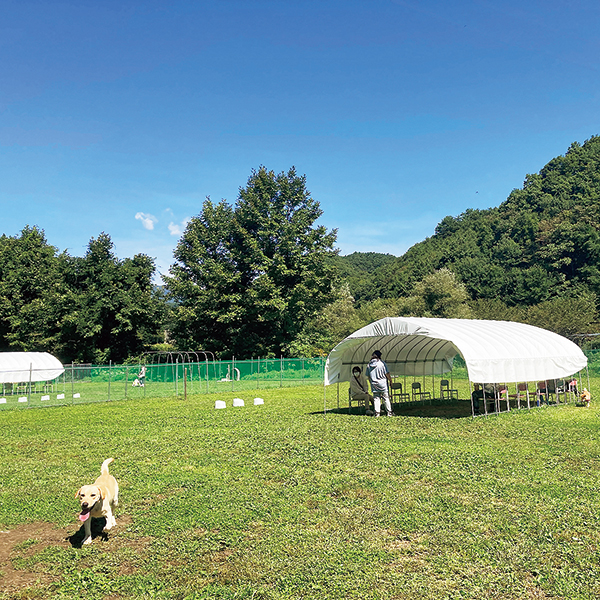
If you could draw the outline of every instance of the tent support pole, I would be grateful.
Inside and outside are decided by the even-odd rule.
[[[589,369],[587,365],[586,366],[586,371],[588,386],[587,390],[591,392],[590,382],[589,373]]]
[[[482,385],[483,396],[482,394],[482,399],[484,406],[484,411],[486,418],[488,415],[487,404],[487,400],[485,390],[485,386],[484,384],[480,384]]]
[[[469,386],[468,387],[471,401],[472,417],[473,418],[475,417],[474,408],[474,402],[472,392],[473,392],[472,388],[472,384],[470,378],[470,376],[468,382]]]

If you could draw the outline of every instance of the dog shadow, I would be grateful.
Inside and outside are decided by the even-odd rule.
[[[90,517],[91,521],[91,534],[92,540],[96,538],[100,537],[102,541],[108,541],[108,532],[103,531],[106,524],[106,518],[104,517],[96,518]],[[83,523],[79,530],[71,536],[67,537],[67,541],[75,548],[81,548],[83,545],[83,541],[85,538],[85,531]]]

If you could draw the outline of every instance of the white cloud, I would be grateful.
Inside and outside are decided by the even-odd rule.
[[[141,212],[135,214],[135,219],[141,221],[144,228],[148,230],[153,230],[155,224],[159,220],[153,215]]]
[[[170,234],[175,236],[179,236],[182,234],[182,230],[180,226],[180,225],[173,223],[175,222],[170,222],[172,223],[169,223],[168,228],[170,232]]]
[[[171,235],[176,236],[181,236],[190,219],[186,218],[179,224],[172,222],[169,223],[168,228]]]

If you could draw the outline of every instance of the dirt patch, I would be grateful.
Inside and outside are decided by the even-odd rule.
[[[11,558],[22,544],[28,541],[32,543],[20,552],[20,556],[28,557],[38,553],[49,546],[56,546],[69,547],[68,532],[63,529],[58,529],[47,523],[41,522],[21,525],[9,530],[0,531],[0,589],[6,591],[14,591],[37,584],[46,584],[52,580],[48,575],[13,569]]]
[[[36,585],[45,585],[54,580],[51,576],[43,573],[35,573],[13,567],[13,558],[28,558],[38,554],[48,547],[80,547],[84,536],[83,527],[72,533],[72,526],[68,529],[60,529],[48,523],[41,522],[20,525],[10,529],[0,531],[0,590],[11,593]],[[107,534],[102,532],[105,523],[105,519],[93,519],[92,524],[92,537],[107,540]],[[125,526],[131,523],[131,517],[123,516],[118,520],[117,531],[119,525]]]

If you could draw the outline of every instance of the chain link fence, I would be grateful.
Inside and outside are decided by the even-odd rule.
[[[169,397],[196,394],[230,393],[281,387],[322,384],[324,378],[325,358],[304,359],[262,359],[219,361],[181,362],[176,358],[164,362],[152,363],[144,365],[118,365],[98,366],[87,364],[64,365],[64,374],[52,381],[36,381],[36,369],[23,371],[22,381],[13,383],[3,383],[0,398],[0,410],[112,401],[150,397]]]

